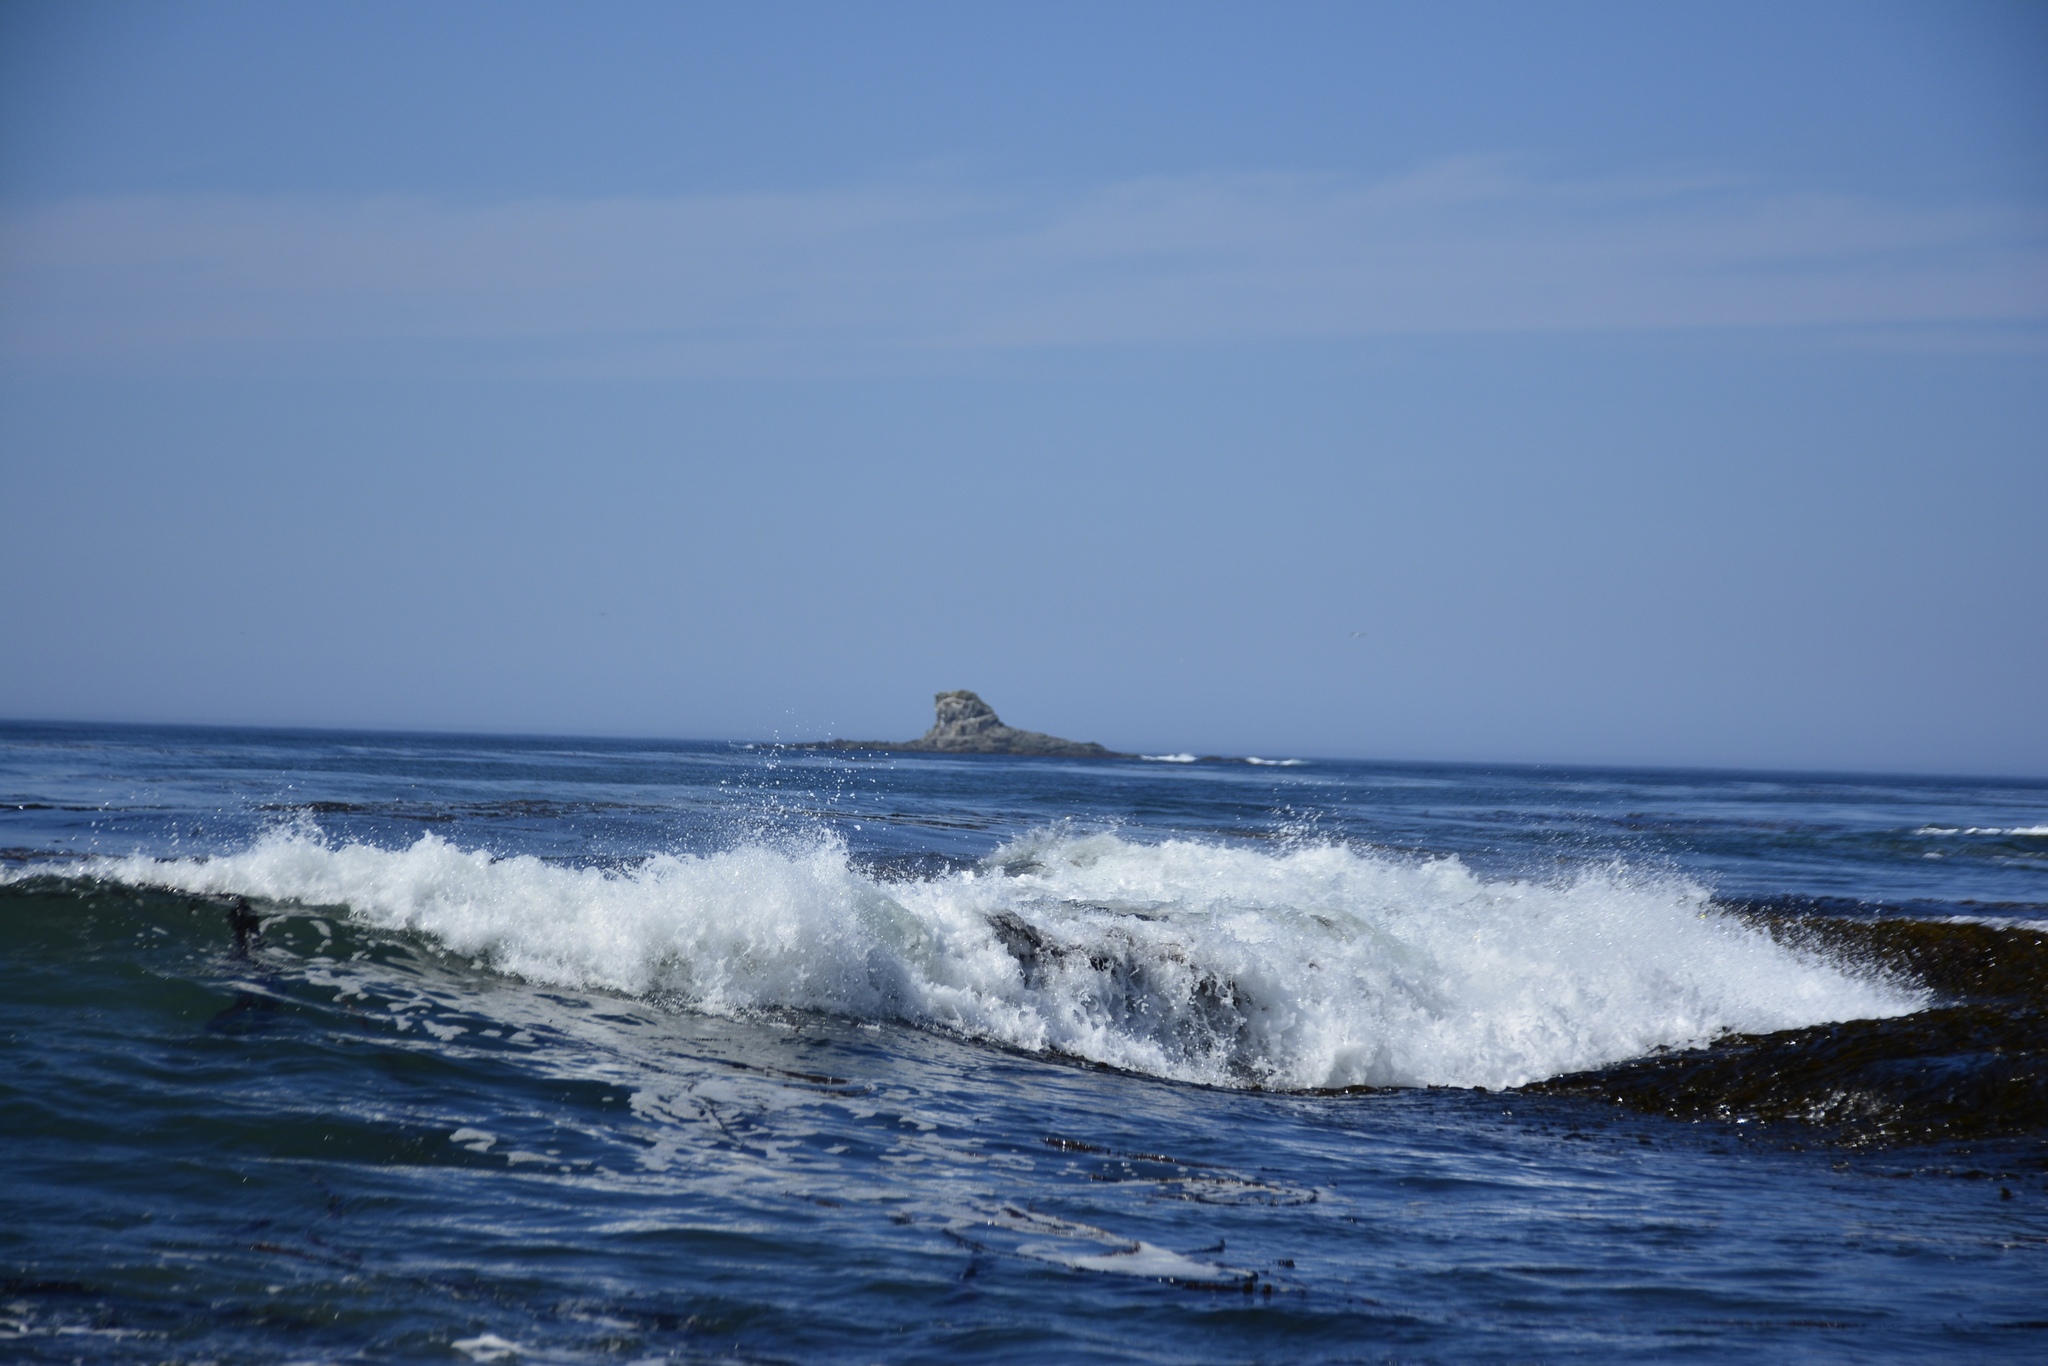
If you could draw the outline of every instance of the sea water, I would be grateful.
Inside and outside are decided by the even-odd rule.
[[[742,745],[24,725],[0,726],[1,1345],[29,1360],[1213,1361],[2048,1358],[2048,1081],[2034,971],[2048,959],[2048,783],[1397,765],[1272,755],[1250,763],[867,754]]]

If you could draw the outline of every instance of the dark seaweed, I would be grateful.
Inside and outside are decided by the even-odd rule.
[[[1939,995],[1931,1008],[1897,1019],[1856,1021],[1767,1034],[1728,1036],[1705,1048],[1664,1052],[1604,1069],[1557,1078],[1525,1088],[1533,1092],[1605,1098],[1635,1110],[1684,1119],[1764,1124],[1783,1137],[1860,1148],[2015,1139],[2048,1140],[2048,934],[1972,923],[1759,916],[1775,937],[1806,950],[1917,980]]]

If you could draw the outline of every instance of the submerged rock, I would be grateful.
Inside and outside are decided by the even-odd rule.
[[[1532,1092],[1604,1098],[1631,1109],[1687,1119],[1759,1125],[1750,1132],[1861,1149],[2019,1138],[2037,1144],[2048,1130],[2048,934],[2029,928],[1961,923],[1749,915],[1778,939],[1817,957],[1868,966],[1923,983],[1935,995],[1926,1010],[1887,1019],[1853,1020],[1757,1035],[1729,1035],[1701,1048],[1659,1052],[1607,1068],[1557,1077],[1524,1088]]]
[[[1004,725],[991,707],[973,691],[955,690],[935,695],[936,722],[920,739],[903,742],[869,742],[838,740],[823,743],[822,748],[973,754],[998,754],[1110,758],[1127,757],[1096,743],[1074,741]]]

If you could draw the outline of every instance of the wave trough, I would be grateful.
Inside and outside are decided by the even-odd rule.
[[[465,850],[429,834],[404,850],[332,844],[305,828],[272,834],[243,852],[200,859],[96,859],[72,873],[192,893],[231,893],[312,907],[340,906],[365,925],[427,934],[450,950],[528,979],[650,996],[718,1014],[790,1008],[912,1023],[1032,1051],[1055,1052],[1163,1078],[1231,1087],[1513,1086],[1719,1037],[1910,1013],[1926,1004],[1926,993],[1873,971],[1779,944],[1762,931],[1714,911],[1699,886],[1609,870],[1555,883],[1483,879],[1456,859],[1402,860],[1331,844],[1260,850],[1180,839],[1154,843],[1050,830],[1005,846],[975,869],[904,883],[863,873],[834,842],[655,857],[612,871]]]

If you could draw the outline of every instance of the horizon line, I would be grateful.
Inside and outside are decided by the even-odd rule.
[[[783,749],[807,749],[829,742],[794,740],[541,730],[468,730],[394,726],[110,720],[0,716],[0,729],[42,727],[248,732],[296,735],[376,736],[418,738],[490,740],[569,740]],[[1982,783],[2010,782],[2048,786],[2048,773],[1995,773],[1893,768],[1793,767],[1676,762],[1602,762],[1579,760],[1495,760],[1406,758],[1277,753],[1307,762],[1408,767],[1672,773],[1869,780],[1879,778]],[[1049,759],[1073,761],[1065,756],[955,753],[876,750],[894,757],[957,759]],[[1137,752],[1115,752],[1089,762],[1160,762]],[[1206,754],[1202,758],[1234,760],[1265,756]]]

